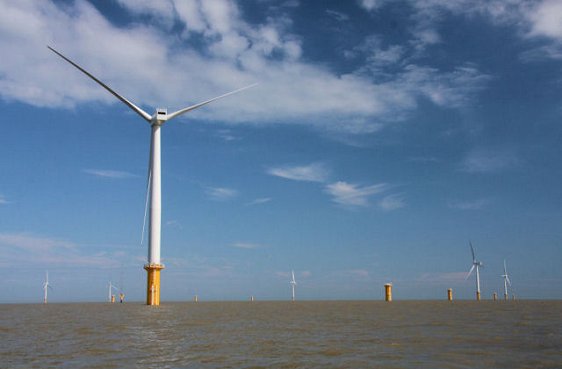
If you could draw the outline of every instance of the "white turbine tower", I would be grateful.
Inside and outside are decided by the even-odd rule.
[[[292,271],[292,278],[290,282],[289,282],[292,288],[292,301],[295,301],[295,287],[297,284],[295,280],[294,271]]]
[[[475,253],[472,245],[470,241],[469,242],[470,246],[473,260],[472,262],[472,266],[469,271],[465,279],[466,280],[471,275],[472,271],[476,268],[476,300],[480,302],[480,283],[479,268],[483,266],[482,262],[476,260]]]
[[[505,258],[504,261],[504,274],[500,276],[504,278],[504,300],[508,301],[508,293],[507,284],[508,286],[508,283],[511,288],[511,283],[507,272],[506,263]]]
[[[44,304],[47,304],[48,302],[48,290],[51,289],[52,291],[52,288],[49,283],[48,272],[47,270],[46,273],[46,277],[45,281],[43,285],[44,293]]]
[[[108,91],[151,125],[151,135],[150,158],[148,174],[148,195],[150,199],[149,228],[148,262],[144,267],[147,272],[147,305],[160,305],[160,271],[165,266],[161,264],[160,255],[161,227],[161,163],[160,130],[161,126],[167,121],[217,100],[254,86],[257,84],[250,85],[211,99],[179,110],[172,113],[168,114],[167,109],[157,108],[152,116],[119,94],[81,67],[48,45],[47,47],[52,51],[85,74]]]
[[[112,283],[113,282],[109,281],[108,296],[108,301],[111,303],[115,301],[112,298],[112,290],[118,290],[116,286],[112,285]]]

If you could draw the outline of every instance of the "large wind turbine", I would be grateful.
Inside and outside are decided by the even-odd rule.
[[[476,268],[476,300],[480,302],[480,283],[479,268],[483,266],[482,262],[476,260],[475,253],[472,245],[470,241],[469,242],[470,246],[473,260],[472,262],[472,266],[469,271],[465,279],[466,280],[471,275],[472,271]]]
[[[504,261],[504,274],[500,276],[504,278],[504,300],[508,301],[508,293],[507,284],[508,286],[508,283],[511,288],[511,283],[507,272],[506,263],[505,258]]]
[[[165,122],[222,98],[254,86],[255,84],[248,86],[179,110],[169,114],[165,108],[157,108],[152,116],[113,90],[80,66],[57,51],[49,46],[46,46],[52,51],[85,74],[117,98],[151,125],[151,135],[150,158],[148,176],[149,189],[148,194],[150,199],[148,261],[144,268],[147,272],[147,305],[160,305],[160,270],[165,267],[161,263],[160,256],[161,226],[161,163],[160,128]]]
[[[51,289],[52,291],[52,288],[49,283],[48,272],[47,270],[46,272],[46,279],[43,285],[44,293],[44,304],[47,304],[48,302],[48,289]]]
[[[295,280],[294,271],[292,271],[292,278],[290,282],[289,282],[292,288],[292,301],[295,301],[295,287],[297,284]]]

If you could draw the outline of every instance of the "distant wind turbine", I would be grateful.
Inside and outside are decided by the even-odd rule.
[[[43,285],[44,293],[44,304],[47,304],[48,302],[48,290],[51,289],[52,291],[52,288],[49,283],[48,271],[46,271],[46,279]]]
[[[507,284],[508,286],[508,283],[511,288],[511,284],[507,271],[506,265],[506,261],[504,258],[504,274],[500,276],[504,278],[504,300],[508,301],[508,293]]]
[[[479,261],[476,260],[474,249],[470,241],[469,242],[473,260],[472,262],[472,266],[469,271],[465,279],[466,280],[468,279],[474,269],[476,268],[476,300],[480,301],[480,284],[479,267],[483,267],[483,263]]]
[[[295,280],[294,271],[292,271],[292,278],[290,282],[289,282],[292,288],[292,301],[295,301],[295,287],[297,284]]]
[[[112,285],[112,283],[113,282],[109,281],[108,296],[108,300],[110,303],[113,302],[112,295],[112,290],[118,290],[116,286]]]
[[[160,255],[161,227],[161,149],[160,128],[165,122],[222,98],[233,94],[254,86],[257,84],[250,85],[222,95],[199,103],[176,111],[172,113],[168,114],[167,109],[161,108],[157,108],[152,116],[112,89],[80,66],[57,51],[49,46],[47,46],[49,49],[89,77],[126,105],[151,125],[151,137],[150,158],[148,174],[148,196],[150,200],[149,227],[148,261],[144,268],[147,272],[147,305],[160,305],[160,272],[165,266],[161,264]]]

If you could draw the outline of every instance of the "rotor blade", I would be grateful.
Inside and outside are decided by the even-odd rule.
[[[475,267],[475,265],[473,264],[468,273],[466,277],[465,278],[466,281],[470,276]]]
[[[151,121],[151,116],[143,110],[122,96],[117,93],[101,81],[88,72],[77,64],[60,53],[51,47],[47,46],[49,49],[74,66],[96,82],[125,104],[143,118],[149,122]]]
[[[504,273],[507,277],[506,263],[506,260],[504,258]]]
[[[507,282],[511,288],[511,283],[509,277],[506,275],[505,277]]]
[[[475,261],[476,260],[475,255],[475,254],[471,241],[469,241],[469,243],[471,250],[473,261]]]
[[[230,92],[222,95],[203,102],[193,105],[177,111],[167,115],[167,119],[169,120],[173,118],[193,110],[203,106],[217,100],[242,91],[248,89],[257,85],[257,83],[255,83],[250,85]]]

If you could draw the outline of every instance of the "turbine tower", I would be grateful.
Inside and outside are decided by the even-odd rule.
[[[479,268],[483,266],[482,262],[476,260],[475,253],[472,245],[470,241],[469,242],[470,246],[473,260],[472,262],[472,266],[469,271],[465,279],[465,280],[468,279],[474,269],[476,268],[476,300],[480,302],[480,283]]]
[[[292,288],[292,301],[295,301],[295,287],[297,284],[295,280],[294,271],[292,271],[292,280],[289,282]]]
[[[150,157],[148,176],[148,196],[150,200],[149,227],[148,261],[144,268],[147,272],[147,294],[146,305],[160,305],[160,272],[165,266],[161,264],[160,255],[161,227],[161,160],[160,131],[161,127],[165,122],[222,98],[254,86],[257,84],[250,85],[211,99],[179,110],[172,113],[168,114],[167,109],[157,108],[152,116],[113,90],[80,66],[57,51],[49,46],[46,46],[53,52],[85,74],[126,105],[151,125],[151,134]]]
[[[500,276],[504,278],[504,300],[508,301],[508,293],[507,284],[508,286],[508,283],[511,288],[511,284],[507,271],[506,265],[506,261],[504,258],[504,274]]]
[[[118,290],[116,286],[112,285],[112,283],[113,282],[109,281],[108,296],[108,301],[111,303],[115,302],[114,301],[112,293],[112,290]]]
[[[48,289],[51,289],[52,291],[52,288],[49,283],[48,272],[47,270],[46,272],[46,279],[43,285],[44,293],[44,304],[47,304],[48,302]]]

